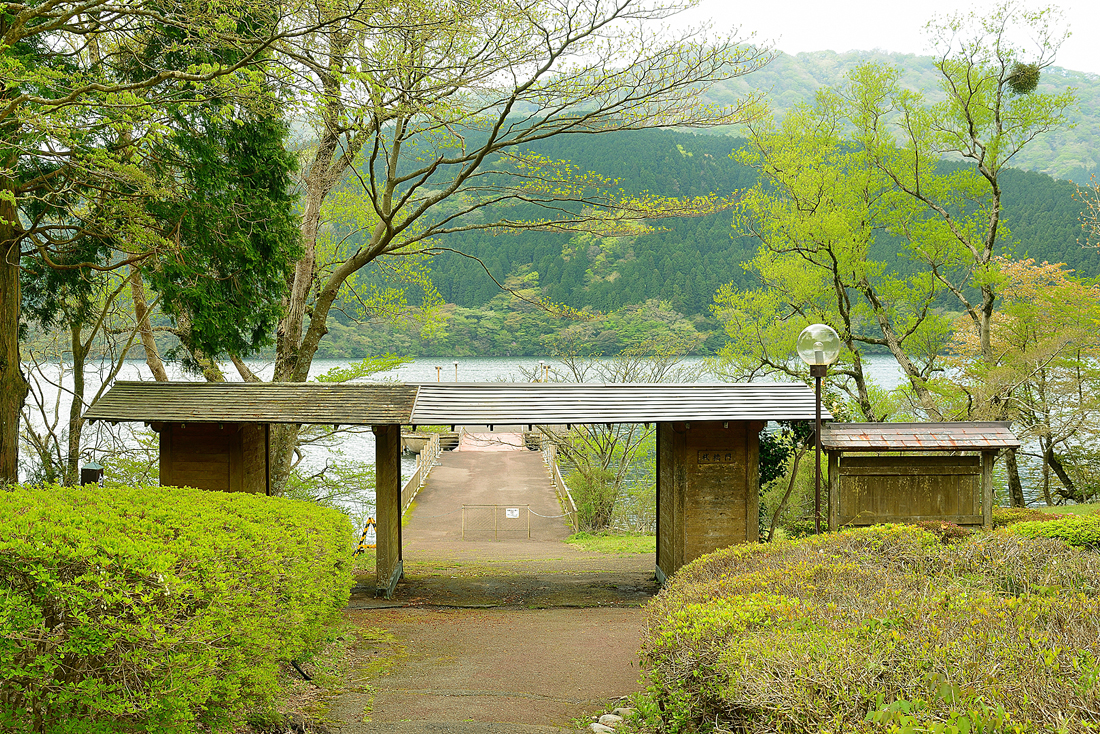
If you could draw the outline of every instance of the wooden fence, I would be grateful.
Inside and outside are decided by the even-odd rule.
[[[894,522],[945,521],[960,525],[977,526],[990,525],[992,453],[981,456],[846,456],[841,459],[834,452],[830,452],[829,476],[831,497],[829,517],[830,531],[844,527]]]

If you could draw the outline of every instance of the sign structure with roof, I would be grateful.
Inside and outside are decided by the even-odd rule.
[[[967,526],[992,527],[992,469],[997,451],[1021,446],[1007,422],[945,422],[941,423],[867,423],[833,424],[823,428],[821,442],[828,455],[829,497],[829,528],[834,531],[844,526],[858,526],[888,522],[941,521]],[[890,455],[852,456],[871,453]]]
[[[657,436],[657,500],[658,532],[656,574],[662,581],[692,559],[734,543],[758,541],[758,435],[767,420],[814,420],[815,393],[802,383],[741,384],[391,383],[353,383],[337,385],[270,383],[118,382],[84,414],[89,421],[144,421],[160,433],[160,483],[166,486],[189,486],[221,491],[270,492],[270,425],[277,424],[371,425],[376,436],[376,473],[377,567],[379,592],[390,596],[403,573],[400,486],[400,427],[404,425],[495,425],[516,424],[655,423]]]

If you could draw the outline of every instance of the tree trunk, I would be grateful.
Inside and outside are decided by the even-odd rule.
[[[1061,496],[1071,501],[1079,503],[1085,501],[1081,492],[1075,485],[1072,479],[1068,474],[1063,464],[1051,448],[1047,459],[1050,466],[1063,485],[1063,489],[1058,492]]]
[[[286,485],[293,463],[295,452],[298,446],[298,438],[301,426],[294,424],[272,424],[270,428],[270,451],[271,491],[272,495],[279,496],[284,495]]]
[[[168,381],[168,376],[156,344],[150,321],[146,295],[143,281],[140,271],[137,266],[132,265],[130,269],[130,277],[132,298],[138,330],[146,356],[146,361],[156,381]]]
[[[0,488],[18,482],[18,448],[20,415],[29,387],[21,368],[18,335],[21,300],[17,215],[13,204],[0,198]]]
[[[74,486],[79,482],[81,435],[83,423],[82,414],[84,405],[85,385],[84,369],[90,345],[85,345],[81,338],[81,325],[74,319],[70,324],[73,367],[73,394],[69,413],[67,439],[67,453],[63,483],[69,486]]]
[[[1026,503],[1019,475],[1015,449],[1009,449],[1005,450],[1005,462],[1008,479],[1008,485],[1011,505],[1014,507],[1024,507]]]
[[[1040,445],[1042,452],[1042,484],[1045,503],[1049,506],[1053,505],[1052,497],[1050,489],[1050,456],[1052,452],[1052,446],[1049,446],[1041,436],[1040,441]]]

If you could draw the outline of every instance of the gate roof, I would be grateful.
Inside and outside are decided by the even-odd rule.
[[[274,423],[366,425],[514,424],[649,422],[721,420],[813,420],[815,408],[814,392],[808,387],[799,383],[627,384],[558,383],[351,383],[347,384],[283,383],[127,382],[119,381],[84,413],[87,420],[202,423]],[[823,408],[823,420],[832,416]]]
[[[822,447],[828,450],[853,451],[979,450],[989,451],[1004,448],[1018,448],[1021,443],[1011,431],[1009,422],[944,422],[940,423],[863,423],[831,424],[822,428],[821,437]]]

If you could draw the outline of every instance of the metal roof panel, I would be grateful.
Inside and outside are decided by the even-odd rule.
[[[985,450],[1020,447],[1020,442],[1012,432],[1008,422],[944,422],[940,423],[869,423],[831,424],[822,428],[822,446],[827,449],[854,451],[865,450],[888,450],[895,451],[918,450]]]
[[[799,383],[627,384],[553,383],[355,383],[336,385],[309,383],[252,383],[156,382],[117,382],[84,414],[87,420],[162,422],[326,423],[347,425],[402,424],[536,424],[735,420],[813,420],[815,407],[814,391]],[[828,411],[823,408],[822,419],[832,419]]]

